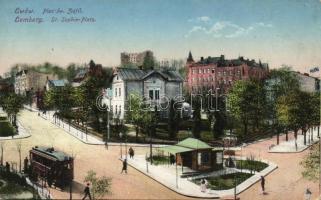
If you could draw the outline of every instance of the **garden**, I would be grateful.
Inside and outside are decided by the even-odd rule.
[[[208,188],[214,190],[226,190],[234,188],[235,186],[240,184],[252,176],[252,174],[246,173],[236,172],[238,173],[225,174],[220,176],[204,178],[207,180],[208,184]],[[202,184],[201,183],[201,179],[193,179],[192,182],[198,185]]]
[[[3,137],[12,136],[16,134],[16,130],[15,129],[7,119],[6,117],[0,117],[0,137]]]

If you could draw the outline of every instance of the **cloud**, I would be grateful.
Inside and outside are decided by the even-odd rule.
[[[187,20],[190,22],[205,23],[207,23],[211,21],[211,18],[208,16],[202,16],[195,18]]]
[[[262,22],[255,23],[249,26],[245,27],[232,23],[228,21],[219,21],[210,26],[195,26],[190,29],[185,36],[186,38],[191,36],[192,34],[197,33],[203,33],[214,37],[217,38],[225,37],[226,38],[234,38],[243,36],[248,34],[253,31],[257,28],[259,27],[270,28],[274,26],[271,24],[266,24]]]

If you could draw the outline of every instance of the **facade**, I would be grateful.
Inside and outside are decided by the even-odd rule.
[[[87,79],[87,78],[91,76],[94,77],[99,77],[103,76],[103,68],[101,64],[96,64],[91,60],[88,65],[85,66],[85,68],[81,69],[76,75],[73,80],[71,84],[74,87],[78,87],[84,83]]]
[[[132,64],[136,66],[142,66],[144,61],[145,56],[148,54],[152,56],[153,58],[153,52],[149,50],[146,50],[146,51],[138,53],[132,53],[122,52],[121,55],[121,64],[122,66]]]
[[[124,118],[125,110],[127,108],[130,95],[137,95],[143,97],[151,103],[158,106],[164,103],[169,103],[169,99],[171,99],[182,95],[183,84],[183,80],[177,72],[173,71],[166,71],[152,70],[146,71],[138,69],[128,68],[117,68],[114,72],[112,82],[112,92],[111,105],[114,117]]]
[[[303,74],[299,72],[293,72],[297,75],[300,85],[300,90],[308,92],[320,92],[320,79],[311,76],[307,73],[305,73]]]
[[[261,79],[267,76],[268,72],[268,64],[257,63],[253,60],[245,59],[242,57],[235,59],[226,60],[224,56],[216,57],[201,58],[199,61],[195,62],[190,51],[186,64],[187,76],[186,83],[187,87],[190,92],[201,93],[210,90],[214,91],[218,88],[225,92],[238,80],[247,80],[253,78],[257,79]]]
[[[35,71],[29,70],[23,70],[19,72],[18,72],[15,77],[15,83],[14,85],[15,89],[15,93],[23,95],[26,95],[31,92],[41,91],[45,89],[46,85],[48,79],[56,79],[56,75],[40,73]]]

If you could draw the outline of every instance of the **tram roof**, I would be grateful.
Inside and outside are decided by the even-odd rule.
[[[61,151],[58,151],[51,147],[41,147],[37,146],[33,148],[32,147],[32,151],[41,153],[42,154],[46,154],[43,156],[48,156],[53,159],[55,160],[62,161],[70,160],[71,158],[70,156],[65,153]]]

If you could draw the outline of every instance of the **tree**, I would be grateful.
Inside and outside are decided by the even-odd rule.
[[[313,113],[313,109],[311,105],[311,94],[298,90],[282,96],[278,99],[277,106],[277,117],[281,124],[293,130],[295,135],[295,139],[297,139],[297,134],[299,129],[301,129],[304,135],[304,143],[306,146],[306,133],[312,120],[311,113]]]
[[[279,132],[284,131],[286,135],[286,142],[288,139],[288,131],[289,127],[285,126],[277,120],[279,119],[276,117],[277,113],[276,106],[278,99],[282,96],[296,90],[299,86],[299,82],[298,78],[295,73],[293,73],[289,67],[281,67],[283,68],[275,69],[271,70],[268,78],[265,82],[265,86],[268,98],[267,99],[267,114],[269,118],[268,120],[272,121],[272,129],[276,131],[277,137],[277,145],[279,142]]]
[[[169,110],[168,125],[169,138],[174,139],[176,138],[178,127],[178,123],[177,121],[178,117],[176,112],[175,111],[174,104],[174,100],[172,99],[171,98]]]
[[[4,156],[4,151],[5,141],[0,141],[0,145],[1,155],[1,163],[0,161],[1,166],[3,166]]]
[[[7,114],[9,119],[13,126],[17,127],[16,120],[17,115],[19,112],[23,107],[24,98],[23,97],[19,95],[14,93],[11,93],[4,97],[3,102],[3,106],[2,104],[3,109]]]
[[[22,160],[21,157],[22,145],[21,140],[20,140],[16,142],[16,149],[19,155],[19,171],[21,174],[21,164]]]
[[[252,134],[256,133],[255,130],[260,129],[264,118],[265,108],[265,93],[264,88],[261,82],[254,80],[245,81],[241,80],[236,82],[231,89],[228,94],[229,108],[233,116],[241,123],[243,131],[241,134],[242,138],[248,136],[249,130],[249,126],[252,125]]]
[[[91,171],[88,171],[86,176],[84,180],[86,182],[90,182],[92,186],[91,190],[93,199],[98,199],[102,197],[106,194],[110,193],[111,182],[111,178],[108,178],[104,176],[99,178],[97,176],[96,172],[93,171],[93,170],[89,170]]]
[[[145,56],[144,59],[142,67],[143,70],[147,70],[154,69],[155,61],[154,57],[153,56],[152,52],[148,51],[147,51]]]
[[[144,113],[143,112],[141,104],[143,103],[143,99],[138,95],[132,94],[131,93],[130,98],[128,110],[126,113],[126,119],[127,121],[132,123],[135,125],[136,137],[136,142],[138,141],[138,137],[139,131],[140,126],[143,120]]]
[[[226,120],[223,112],[219,111],[215,111],[214,114],[214,119],[215,121],[213,127],[213,136],[215,139],[219,139],[224,133],[224,129],[226,124]]]
[[[194,106],[193,110],[194,108],[193,115],[193,123],[192,132],[195,138],[200,138],[201,128],[201,107],[200,102],[196,101],[194,101],[193,108]]]

